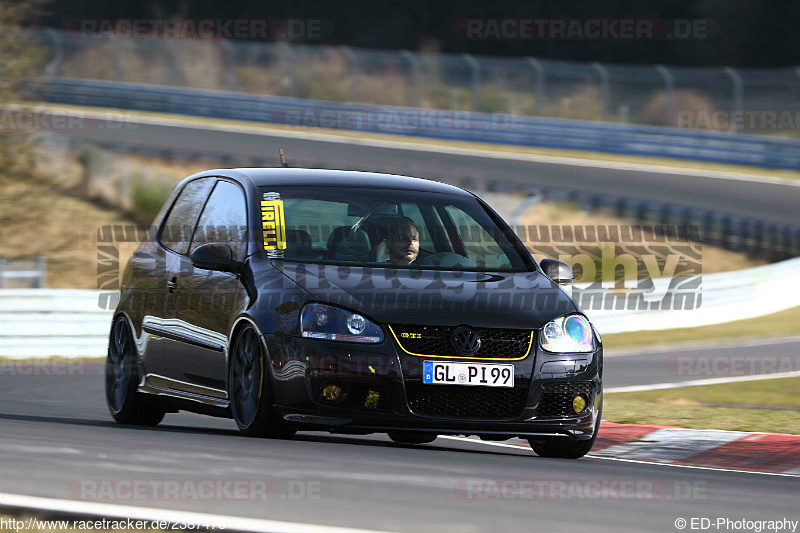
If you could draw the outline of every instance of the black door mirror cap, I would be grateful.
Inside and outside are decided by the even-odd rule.
[[[194,250],[191,256],[192,263],[195,267],[210,270],[238,273],[241,268],[241,262],[237,261],[233,258],[233,252],[230,246],[225,243],[209,243],[200,246]]]

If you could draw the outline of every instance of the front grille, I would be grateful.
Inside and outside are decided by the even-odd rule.
[[[419,380],[406,380],[405,385],[408,404],[411,411],[418,415],[436,417],[466,419],[509,419],[518,417],[525,406],[530,380],[518,378],[513,388],[448,385],[436,385],[424,384]]]
[[[594,395],[594,384],[591,382],[566,382],[562,383],[552,383],[543,386],[543,394],[537,410],[537,417],[548,418],[573,417],[577,415],[572,408],[573,399],[577,394],[584,393],[589,400],[587,407],[587,412],[591,407]]]
[[[450,339],[451,334],[455,327],[439,326],[407,325],[393,325],[392,330],[402,349],[408,353],[424,356],[446,356],[463,358],[464,356],[458,353],[451,344]],[[468,357],[486,359],[521,359],[528,354],[532,345],[532,330],[486,328],[473,328],[481,339],[481,346],[478,352]],[[420,338],[409,338],[413,335],[420,335]]]

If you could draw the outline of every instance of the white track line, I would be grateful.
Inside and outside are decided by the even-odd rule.
[[[743,376],[713,378],[698,380],[667,383],[661,383],[648,385],[628,386],[604,389],[604,393],[613,393],[636,392],[671,389],[678,388],[740,382],[800,377],[800,371],[792,371],[783,373],[751,375]]]
[[[723,468],[666,463],[651,462],[631,459],[595,456],[590,454],[587,457],[591,459],[643,464],[668,467],[689,469],[739,473],[765,475],[770,476],[787,477],[800,478],[800,474],[796,474],[777,472],[766,472]]]
[[[799,478],[800,474],[765,472],[713,467],[698,466],[667,463],[662,463],[639,460],[621,458],[596,456],[589,453],[585,459],[605,460],[658,466],[703,470],[752,474]],[[437,438],[442,438],[499,447],[509,448],[524,451],[529,449],[519,445],[508,444],[501,442],[482,441],[465,437],[449,436],[440,436]]]
[[[60,113],[79,112],[83,117],[100,120],[108,119],[108,112],[125,114],[125,122],[143,124],[177,127],[193,127],[200,129],[230,133],[242,133],[273,137],[289,137],[317,141],[447,154],[544,163],[597,168],[703,177],[800,187],[800,180],[767,176],[756,174],[654,165],[639,163],[629,163],[572,157],[529,154],[473,148],[464,148],[449,146],[430,146],[420,143],[352,137],[347,137],[347,129],[341,135],[286,130],[268,126],[252,127],[241,125],[208,123],[191,119],[143,116],[127,110],[107,108],[105,112],[45,105],[37,105],[29,109],[33,111],[45,111],[54,114]],[[10,109],[19,106],[5,106]]]
[[[163,509],[159,509],[94,502],[37,497],[4,493],[0,493],[0,509],[4,506],[34,510],[61,513],[68,515],[84,515],[114,519],[125,519],[201,525],[215,525],[222,526],[227,530],[255,533],[359,533],[374,532],[378,530],[370,530],[318,525],[294,522],[277,521]]]

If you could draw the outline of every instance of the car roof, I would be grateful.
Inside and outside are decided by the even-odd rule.
[[[237,174],[249,177],[255,186],[259,187],[264,186],[355,187],[407,190],[436,193],[445,193],[466,196],[473,196],[467,191],[455,186],[427,179],[389,174],[355,171],[294,168],[237,168],[239,169],[211,171],[203,172],[204,175],[226,175],[236,178]]]

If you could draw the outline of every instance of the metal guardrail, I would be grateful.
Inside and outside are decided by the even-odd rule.
[[[106,355],[109,330],[113,311],[106,308],[115,302],[117,293],[93,290],[14,289],[0,291],[0,356],[13,358],[59,356],[74,357],[97,357]],[[800,299],[800,257],[786,261],[745,270],[704,275],[698,293],[702,294],[702,305],[692,310],[585,310],[602,334],[691,327],[735,321],[770,314],[796,306]],[[670,279],[655,279],[654,291],[667,290]],[[586,284],[577,284],[574,291],[580,291]]]
[[[731,133],[719,133],[657,126],[629,125],[577,120],[519,116],[491,113],[444,111],[427,109],[332,102],[284,97],[101,81],[53,78],[45,82],[30,83],[28,88],[33,97],[51,103],[94,106],[281,124],[291,126],[323,126],[337,129],[418,136],[433,138],[614,153],[800,170],[800,141]]]
[[[46,285],[46,258],[42,257],[38,257],[33,260],[8,260],[0,257],[0,289],[5,288],[7,284],[8,280],[18,280],[23,279],[28,280],[32,280],[34,288],[44,288]]]
[[[106,355],[109,331],[113,310],[100,308],[99,300],[104,291],[56,289],[0,289],[0,357],[18,358],[55,356],[74,357],[88,357]]]
[[[796,307],[800,301],[800,257],[785,261],[744,270],[702,275],[702,288],[697,291],[702,296],[702,305],[694,309],[681,309],[646,311],[617,310],[611,309],[586,312],[601,334],[606,334],[648,330],[659,330],[703,326],[759,317]],[[667,291],[670,279],[654,279],[654,292]],[[579,292],[584,284],[576,284],[575,290]]]

